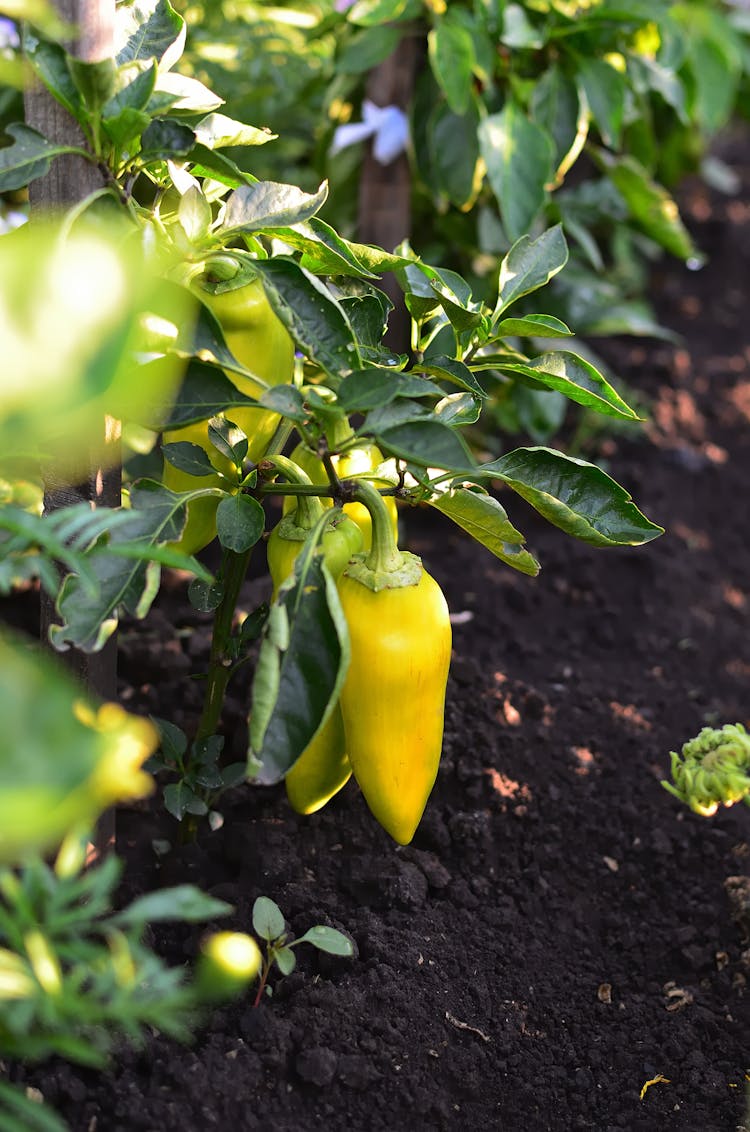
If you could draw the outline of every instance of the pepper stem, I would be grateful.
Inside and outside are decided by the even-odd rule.
[[[293,524],[304,530],[311,530],[315,525],[323,511],[322,505],[319,498],[315,495],[298,495],[296,511],[292,513]],[[290,483],[294,485],[311,486],[312,482],[308,475],[292,460],[281,455],[272,454],[265,457],[261,463],[266,465],[270,465]]]
[[[365,560],[366,567],[375,574],[390,573],[400,570],[403,565],[403,557],[397,546],[391,517],[379,492],[372,484],[364,480],[357,480],[352,496],[367,508],[372,520],[372,535],[371,548]]]

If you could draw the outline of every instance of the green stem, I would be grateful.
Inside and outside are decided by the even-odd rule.
[[[229,657],[229,644],[235,610],[240,590],[245,578],[252,550],[239,553],[223,549],[220,575],[224,582],[224,594],[215,614],[207,678],[207,685],[202,712],[195,737],[197,742],[215,734],[220,722],[226,689],[231,673],[231,665]]]
[[[294,423],[283,417],[266,450],[267,457],[281,453],[286,445],[294,429]]]
[[[297,506],[293,518],[294,525],[305,530],[312,529],[322,513],[322,505],[316,495],[301,494],[297,498]],[[279,455],[267,455],[262,463],[271,465],[273,469],[284,476],[291,485],[306,487],[314,486],[309,477],[301,468],[289,458]]]
[[[334,419],[331,423],[325,430],[326,438],[330,452],[337,453],[354,438],[355,434],[351,426],[349,419],[345,415]]]
[[[272,495],[286,496],[290,495],[302,497],[303,496],[332,497],[334,493],[329,484],[297,484],[273,482],[262,486],[259,490],[261,496]]]
[[[371,548],[365,560],[367,568],[376,574],[393,572],[402,568],[403,558],[398,549],[391,519],[379,491],[371,484],[365,480],[357,480],[353,493],[354,498],[365,505],[370,513],[372,521],[372,539]]]

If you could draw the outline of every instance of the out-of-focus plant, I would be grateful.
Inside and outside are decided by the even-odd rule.
[[[662,786],[695,812],[703,816],[712,816],[721,806],[729,807],[741,801],[750,806],[750,737],[742,724],[724,724],[721,728],[704,727],[695,738],[682,745],[681,752],[671,752],[671,766],[672,782],[662,781]]]
[[[707,154],[710,140],[727,122],[747,91],[750,25],[742,4],[695,0],[687,3],[537,2],[498,4],[393,0],[273,4],[240,0],[230,6],[184,2],[189,27],[186,60],[197,76],[207,76],[234,109],[281,135],[258,160],[271,162],[296,183],[311,185],[311,169],[334,186],[323,215],[349,236],[356,226],[361,144],[339,146],[338,140],[367,137],[389,125],[366,126],[375,110],[364,101],[367,76],[408,37],[422,50],[409,116],[409,154],[413,177],[413,224],[424,259],[464,274],[476,295],[492,285],[499,258],[520,235],[561,221],[572,246],[571,264],[554,285],[555,313],[585,335],[660,334],[646,294],[646,269],[660,249],[699,263],[699,255],[682,223],[669,189],[698,168],[721,187],[732,188],[731,172]],[[365,128],[351,130],[364,115]]]

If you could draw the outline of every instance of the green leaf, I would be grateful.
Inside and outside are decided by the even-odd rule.
[[[252,921],[253,929],[259,937],[269,942],[273,942],[284,934],[286,925],[284,917],[278,905],[271,899],[260,895],[254,902],[252,913]]]
[[[257,400],[241,393],[219,369],[198,361],[191,361],[185,374],[182,385],[175,401],[166,403],[155,402],[152,408],[153,415],[152,422],[157,428],[172,430],[213,417],[235,405],[248,406],[257,405]],[[160,360],[145,365],[143,371],[147,378],[149,369],[160,366]]]
[[[498,287],[498,300],[494,311],[495,318],[521,297],[541,288],[566,265],[568,257],[568,250],[562,228],[559,223],[533,240],[527,235],[521,237],[511,248],[501,263]]]
[[[265,514],[261,505],[256,499],[243,493],[223,498],[218,505],[216,516],[219,541],[225,548],[241,554],[248,550],[259,541],[265,526]]]
[[[296,560],[294,575],[282,585],[266,626],[255,673],[250,721],[250,753],[262,764],[258,779],[262,784],[280,781],[320,731],[337,701],[349,663],[349,638],[336,587],[319,553],[313,554],[314,544],[308,543]],[[326,521],[321,520],[318,534]]]
[[[156,81],[155,92],[172,96],[169,114],[207,114],[216,110],[224,104],[224,100],[195,78],[173,72],[160,72]]]
[[[593,152],[598,163],[605,171],[625,201],[632,219],[642,231],[672,254],[684,260],[697,256],[697,251],[687,230],[682,223],[676,203],[666,190],[651,179],[642,165],[632,156],[616,157],[600,149]]]
[[[240,467],[247,455],[249,445],[244,432],[230,420],[223,417],[215,417],[210,419],[207,432],[208,438],[214,448],[229,461]]]
[[[13,139],[12,144],[0,149],[0,192],[9,192],[25,187],[48,172],[53,158],[62,154],[73,152],[75,147],[50,143],[37,131],[22,124],[18,123],[5,126],[5,132]]]
[[[443,380],[447,381],[465,391],[470,392],[482,398],[486,398],[486,392],[478,382],[470,368],[462,361],[440,355],[431,356],[421,363],[419,368],[423,371]]]
[[[157,74],[157,67],[155,59],[147,63],[136,63],[128,64],[120,68],[117,77],[115,91],[103,108],[102,115],[104,121],[114,120],[125,111],[145,111],[153,92]]]
[[[531,24],[523,7],[519,4],[511,3],[505,7],[503,14],[503,25],[499,40],[508,47],[519,49],[540,49],[544,44],[544,38],[540,31]]]
[[[481,465],[480,472],[505,482],[550,522],[567,533],[594,546],[636,546],[649,542],[663,533],[663,528],[651,523],[632,502],[632,497],[615,481],[595,465],[543,447],[518,448],[490,464]]]
[[[337,57],[336,68],[338,73],[349,74],[362,74],[371,70],[386,59],[396,49],[401,37],[401,32],[398,27],[384,25],[366,28],[354,34],[343,46]]]
[[[452,429],[433,418],[408,422],[377,432],[377,443],[388,453],[423,467],[437,467],[449,470],[464,471],[473,467],[473,461],[469,451],[461,437]]]
[[[36,75],[59,103],[79,122],[86,117],[79,91],[76,87],[67,64],[67,54],[62,46],[37,37],[34,32],[26,30],[23,41],[24,52]]]
[[[326,201],[328,193],[327,183],[323,182],[316,194],[309,194],[295,186],[268,181],[262,181],[254,184],[241,186],[232,193],[227,202],[222,222],[223,230],[250,232],[259,231],[269,228],[288,227],[308,220],[315,215]]]
[[[159,588],[159,568],[142,561],[119,557],[108,551],[107,545],[97,545],[88,553],[88,560],[99,584],[96,594],[87,593],[78,576],[67,576],[56,605],[63,624],[51,627],[50,638],[55,647],[63,651],[71,645],[88,652],[99,651],[117,626],[117,611],[121,606],[137,618],[145,617]],[[127,528],[114,528],[109,542],[115,547],[121,542],[137,540],[145,546],[161,541],[168,542],[179,538],[185,515],[179,497],[154,481],[140,480],[131,487],[131,512],[134,518]]]
[[[443,392],[439,386],[427,379],[409,374],[395,373],[373,368],[355,372],[344,379],[339,388],[337,398],[339,406],[347,413],[356,412],[366,412],[389,404],[397,398],[436,395],[440,396]]]
[[[255,379],[262,388],[265,382],[237,360],[227,346],[221,324],[210,308],[202,302],[198,308],[197,317],[194,321],[187,321],[180,325],[177,341],[171,344],[172,351],[182,357],[199,359],[203,362],[222,370],[229,370]]]
[[[487,167],[487,176],[500,208],[504,225],[511,239],[517,240],[527,232],[547,199],[547,186],[553,175],[553,143],[548,134],[526,116],[525,112],[513,101],[509,99],[501,112],[487,117],[479,125],[480,151]]]
[[[404,11],[407,5],[407,0],[358,0],[347,14],[347,19],[354,24],[364,26],[369,26],[387,23],[398,19]]]
[[[456,114],[441,102],[435,108],[429,120],[427,134],[431,168],[434,178],[431,187],[447,197],[453,205],[465,212],[477,197],[482,185],[482,171],[479,161],[480,152],[477,132],[480,119],[473,104],[466,114]]]
[[[194,177],[210,178],[234,189],[255,181],[252,175],[241,170],[236,163],[220,152],[212,150],[200,143],[196,143],[186,157],[191,166],[191,172]]]
[[[504,509],[498,501],[486,494],[458,486],[442,491],[428,500],[429,505],[444,514],[499,559],[526,575],[535,576],[539,573],[539,564],[524,547],[525,539],[511,524]]]
[[[170,722],[157,717],[151,717],[153,722],[158,728],[160,736],[160,749],[165,759],[177,766],[181,765],[182,757],[187,749],[187,737],[182,730]]]
[[[282,975],[287,976],[293,972],[296,966],[297,961],[294,951],[287,947],[278,950],[275,954],[275,961]]]
[[[344,957],[352,957],[354,953],[354,948],[351,940],[341,932],[337,930],[324,925],[318,925],[311,928],[295,941],[295,943],[309,943],[319,950],[331,954]]]
[[[675,112],[680,121],[685,125],[690,125],[691,120],[686,108],[686,90],[681,80],[674,71],[657,60],[642,56],[628,54],[627,59],[628,74],[634,88],[658,93]],[[733,96],[733,84],[727,81],[727,75],[722,65],[720,79],[715,71],[712,75],[710,65],[707,60],[701,70],[701,79],[707,78],[713,92],[719,92],[719,98],[728,100],[730,110]]]
[[[453,428],[463,427],[477,422],[481,414],[481,400],[472,394],[464,392],[457,392],[443,397],[435,407],[435,417],[443,424]]]
[[[136,899],[123,910],[113,915],[110,920],[120,926],[138,926],[157,922],[174,921],[182,921],[192,923],[204,922],[228,914],[233,910],[230,904],[209,896],[193,885],[183,884],[149,893]]]
[[[688,40],[691,69],[694,85],[694,112],[703,128],[712,135],[725,125],[731,116],[735,101],[738,80],[743,68],[729,43],[696,35],[690,35]],[[745,71],[747,68],[747,32],[745,38]],[[658,88],[666,99],[667,95],[663,88]]]
[[[206,582],[201,579],[195,578],[188,587],[188,598],[193,608],[204,613],[213,613],[221,603],[225,590],[224,584],[220,581]]]
[[[181,198],[178,208],[178,217],[180,224],[188,239],[191,243],[198,244],[206,240],[213,219],[211,207],[199,186],[191,186]]]
[[[545,71],[534,85],[531,98],[531,115],[535,122],[551,137],[555,149],[554,162],[556,170],[556,179],[560,179],[576,160],[586,139],[588,120],[588,111],[581,101],[577,87],[559,65],[555,64]]]
[[[304,399],[299,389],[292,385],[278,385],[267,390],[260,396],[260,404],[294,421],[303,422],[307,420],[309,415],[304,406]]]
[[[207,805],[185,781],[167,785],[163,791],[163,798],[165,809],[180,822],[187,812],[196,816],[205,816],[208,811]]]
[[[159,62],[162,70],[166,70],[175,64],[182,54],[185,40],[185,21],[172,7],[168,0],[120,0],[115,11],[115,38],[116,62],[121,65],[136,60],[150,61],[153,57]]]
[[[315,363],[331,374],[344,376],[360,367],[361,363],[354,334],[345,313],[321,281],[298,265],[294,260],[282,256],[267,260],[258,260],[256,265],[270,303],[302,351]]]
[[[436,81],[442,90],[451,109],[458,115],[463,115],[468,107],[472,91],[473,68],[475,63],[474,42],[468,29],[452,18],[449,9],[446,16],[438,19],[435,25],[428,35],[428,55],[432,71]]]
[[[612,148],[618,148],[622,129],[625,101],[626,77],[604,60],[590,57],[582,60],[579,65],[578,78],[603,141]]]
[[[190,442],[180,441],[162,445],[162,453],[164,457],[170,464],[192,476],[199,477],[215,475],[216,471],[204,449]]]
[[[355,246],[344,239],[329,225],[316,216],[305,222],[297,224],[293,228],[287,227],[274,228],[266,230],[302,253],[300,265],[311,272],[332,275],[352,275],[373,278],[374,274],[370,267],[362,262],[356,253]]]
[[[498,362],[496,367],[505,373],[510,373],[529,378],[562,393],[571,400],[605,415],[632,421],[638,419],[637,414],[622,400],[614,389],[591,363],[573,353],[565,351],[556,351],[541,355],[528,363]]]
[[[564,337],[571,336],[573,332],[562,322],[552,316],[531,314],[519,317],[503,319],[493,327],[493,336],[499,338],[508,336],[527,337]]]
[[[211,150],[231,146],[256,146],[265,144],[278,136],[266,128],[259,128],[236,121],[220,113],[211,113],[194,127],[197,141]]]
[[[126,107],[116,115],[102,120],[102,127],[107,136],[117,148],[121,148],[142,134],[151,122],[151,116],[144,112]]]
[[[181,123],[167,118],[154,118],[143,132],[141,140],[141,157],[144,161],[163,160],[186,157],[191,151],[195,142],[195,136],[193,130]]]
[[[99,61],[89,62],[68,55],[67,65],[76,88],[82,96],[89,111],[98,115],[115,90],[117,72],[114,61],[109,58]]]

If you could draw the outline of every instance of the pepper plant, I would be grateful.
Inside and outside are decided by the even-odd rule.
[[[397,550],[395,520],[412,506],[430,506],[511,568],[533,577],[540,566],[504,508],[510,491],[518,494],[561,530],[598,547],[638,546],[662,533],[612,478],[594,465],[543,446],[520,447],[487,462],[467,442],[468,429],[482,420],[493,391],[515,381],[544,397],[558,394],[614,420],[634,420],[637,415],[595,366],[570,349],[521,350],[523,342],[566,340],[570,327],[537,304],[540,290],[566,265],[569,250],[560,224],[517,238],[498,262],[494,289],[478,298],[462,275],[425,262],[407,245],[393,253],[347,240],[319,216],[329,192],[256,179],[224,155],[226,146],[254,146],[270,140],[264,130],[227,119],[211,90],[174,72],[183,41],[184,23],[166,0],[119,4],[116,58],[83,66],[37,29],[25,33],[28,59],[37,76],[80,123],[89,147],[80,151],[101,170],[102,186],[66,221],[59,246],[115,215],[122,223],[121,244],[159,266],[164,286],[143,324],[154,336],[149,350],[123,339],[144,397],[125,399],[115,412],[164,441],[153,474],[130,482],[122,523],[80,546],[83,567],[70,569],[57,595],[58,624],[50,631],[54,647],[96,651],[110,637],[122,608],[145,617],[158,591],[160,564],[179,563],[196,574],[187,594],[195,607],[214,616],[203,709],[190,735],[163,728],[162,763],[177,774],[164,797],[176,817],[199,817],[237,776],[221,757],[222,708],[228,682],[244,676],[261,637],[250,696],[247,776],[261,783],[299,776],[289,798],[304,813],[324,805],[353,772],[377,820],[401,843],[412,839],[437,773],[451,636],[444,599],[416,557]],[[0,153],[0,190],[15,188],[44,173],[62,149],[20,123],[8,130],[15,141]],[[261,542],[274,498],[287,501],[287,514],[268,542],[274,590],[268,610],[261,606],[239,625],[235,611],[251,557]],[[410,351],[395,355],[383,340],[392,304],[378,285],[385,271],[397,276],[411,320]],[[42,540],[26,522],[17,540],[0,544],[0,554],[29,555]],[[416,704],[397,749],[386,718]],[[193,554],[217,538],[221,562],[213,574]],[[345,556],[332,549],[346,529],[343,515],[359,529]],[[384,743],[406,764],[395,777],[381,761]],[[417,707],[431,730],[417,742]],[[392,692],[388,703],[374,693],[380,677]],[[178,391],[168,378],[181,369]]]
[[[658,249],[697,261],[696,250],[680,220],[672,192],[686,174],[698,172],[725,191],[733,191],[733,174],[710,154],[710,142],[737,111],[747,114],[749,21],[742,3],[701,0],[678,4],[538,2],[499,3],[342,0],[312,4],[299,0],[281,11],[272,5],[240,2],[229,8],[199,2],[184,6],[189,22],[186,62],[192,73],[206,75],[232,106],[268,122],[281,136],[277,160],[306,184],[312,170],[332,181],[332,196],[323,213],[348,235],[355,229],[363,137],[373,136],[384,153],[398,145],[397,130],[387,136],[389,118],[371,104],[371,76],[405,44],[414,45],[413,92],[398,104],[408,120],[407,149],[412,180],[412,229],[420,233],[421,253],[432,262],[467,274],[477,295],[491,293],[497,261],[520,235],[560,221],[571,243],[572,265],[553,285],[555,312],[586,335],[663,334],[647,302],[647,269]],[[239,66],[211,45],[238,38]],[[260,156],[267,172],[273,149]]]

